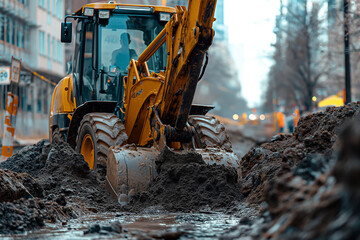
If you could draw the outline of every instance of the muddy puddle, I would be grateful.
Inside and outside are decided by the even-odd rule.
[[[126,239],[208,239],[213,238],[222,234],[226,231],[238,224],[241,218],[240,216],[228,215],[221,213],[191,213],[185,214],[181,213],[163,214],[143,214],[119,213],[108,213],[88,215],[62,223],[52,224],[46,224],[46,226],[37,230],[26,232],[22,234],[0,235],[0,239]],[[120,234],[110,231],[103,230],[108,226],[113,222],[118,222],[122,229]],[[98,225],[101,229],[99,232],[89,233],[89,229],[94,229]]]

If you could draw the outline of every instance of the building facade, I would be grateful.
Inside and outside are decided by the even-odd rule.
[[[60,27],[65,11],[65,4],[64,0],[0,0],[0,67],[5,68],[10,66],[12,56],[22,60],[22,68],[19,87],[19,105],[16,126],[16,138],[23,138],[31,137],[40,138],[46,138],[48,133],[48,120],[49,110],[52,93],[54,86],[65,74],[64,53],[64,46],[60,42]],[[9,88],[9,84],[4,84],[0,86],[0,138],[2,135],[3,117],[5,109],[6,98],[6,94]]]
[[[64,0],[0,0],[0,60],[2,64],[10,62],[11,56],[22,59],[22,63],[28,67],[46,75],[52,80],[57,81],[56,77],[61,77],[64,73],[64,48],[60,41],[60,25],[64,16]]]

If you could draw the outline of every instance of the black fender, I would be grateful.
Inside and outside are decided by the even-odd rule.
[[[76,109],[72,115],[72,119],[71,119],[67,134],[67,141],[72,148],[75,149],[76,145],[76,139],[78,131],[79,126],[81,121],[86,114],[94,112],[113,113],[115,109],[117,102],[115,101],[88,101],[76,108]]]
[[[189,115],[205,115],[211,110],[215,108],[215,106],[207,105],[193,104],[191,107]]]

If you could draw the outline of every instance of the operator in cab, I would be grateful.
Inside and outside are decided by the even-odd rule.
[[[114,67],[115,66],[123,71],[127,71],[127,68],[131,59],[135,59],[139,58],[135,50],[129,48],[131,42],[130,35],[129,33],[122,33],[120,37],[120,41],[121,47],[118,49],[113,51],[112,54],[111,63]]]

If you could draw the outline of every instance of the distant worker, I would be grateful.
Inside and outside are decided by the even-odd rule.
[[[277,119],[279,128],[279,132],[282,133],[284,132],[285,119],[285,115],[281,112],[279,112],[281,111],[277,112]]]
[[[294,129],[294,116],[295,118],[294,114],[291,114],[286,117],[286,121],[288,128],[289,133],[293,133]]]
[[[113,52],[112,55],[111,64],[119,68],[123,71],[126,71],[128,66],[131,59],[135,59],[139,58],[135,50],[129,48],[131,42],[130,35],[131,34],[126,33],[122,33],[120,37],[120,41],[121,47]]]
[[[295,114],[294,119],[294,128],[297,127],[300,117],[300,113],[299,109],[295,109],[294,116]]]

